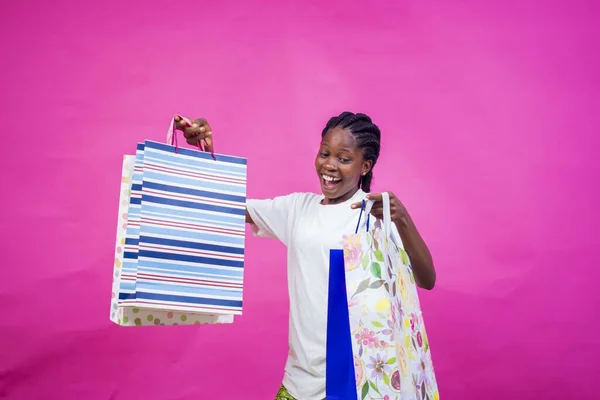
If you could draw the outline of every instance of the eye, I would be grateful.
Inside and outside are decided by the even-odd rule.
[[[325,152],[320,152],[319,154],[321,158],[325,158],[329,156],[329,154]]]
[[[348,158],[340,158],[340,162],[345,163],[350,163],[352,160]]]

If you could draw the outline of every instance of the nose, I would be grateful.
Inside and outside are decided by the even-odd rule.
[[[337,169],[337,165],[333,162],[331,160],[327,160],[324,164],[324,168],[328,171],[336,171]]]

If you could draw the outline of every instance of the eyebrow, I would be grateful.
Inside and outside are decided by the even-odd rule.
[[[343,148],[338,151],[343,152],[352,153],[353,151],[347,148]],[[324,146],[331,147],[331,146],[327,144],[322,142],[321,145]]]

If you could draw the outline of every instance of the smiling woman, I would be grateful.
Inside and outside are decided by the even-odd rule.
[[[277,398],[317,400],[325,398],[327,311],[330,249],[342,248],[343,235],[354,234],[362,200],[369,199],[374,201],[371,214],[382,221],[384,214],[384,206],[381,194],[369,194],[374,167],[380,154],[380,130],[367,115],[345,112],[330,119],[322,131],[320,148],[315,160],[315,167],[320,181],[322,194],[306,193],[294,193],[270,199],[247,201],[246,221],[250,224],[255,235],[279,239],[287,246],[290,307],[289,343],[290,349],[281,390]],[[394,223],[392,227],[401,237],[412,264],[415,280],[423,288],[432,289],[435,282],[435,271],[430,253],[405,208],[393,193],[389,193],[391,218]],[[197,118],[192,126],[177,125],[183,131],[188,143],[193,144],[211,137],[211,129],[206,120]]]
[[[322,191],[325,196],[323,200],[323,204],[334,204],[338,202],[343,202],[353,195],[359,187],[360,178],[366,175],[371,169],[372,162],[364,160],[361,150],[356,147],[356,142],[353,136],[345,129],[339,127],[335,127],[324,134],[320,151],[316,158],[315,163],[316,169],[321,181]]]
[[[315,162],[317,172],[321,178],[322,190],[328,204],[346,200],[350,196],[359,188],[370,193],[370,185],[373,174],[372,170],[379,156],[380,150],[380,131],[367,115],[345,112],[338,116],[331,118],[322,132],[321,148]]]

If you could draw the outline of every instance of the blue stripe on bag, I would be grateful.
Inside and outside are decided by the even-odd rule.
[[[328,296],[327,334],[326,351],[326,400],[357,400],[357,392],[353,356],[345,275],[345,267],[343,250],[330,250],[330,262]]]
[[[212,160],[211,154],[181,147],[176,147],[166,144],[148,140],[145,140],[145,147],[154,149],[162,151],[166,153],[170,153],[174,154],[176,153],[198,159]],[[247,160],[243,158],[219,154],[215,154],[216,160],[226,163],[237,165],[247,165]]]
[[[245,215],[245,209],[239,208],[220,206],[209,204],[204,204],[196,202],[180,200],[172,198],[161,197],[152,195],[142,194],[142,201],[150,203],[167,205],[198,210],[203,210],[223,213],[227,215]]]

